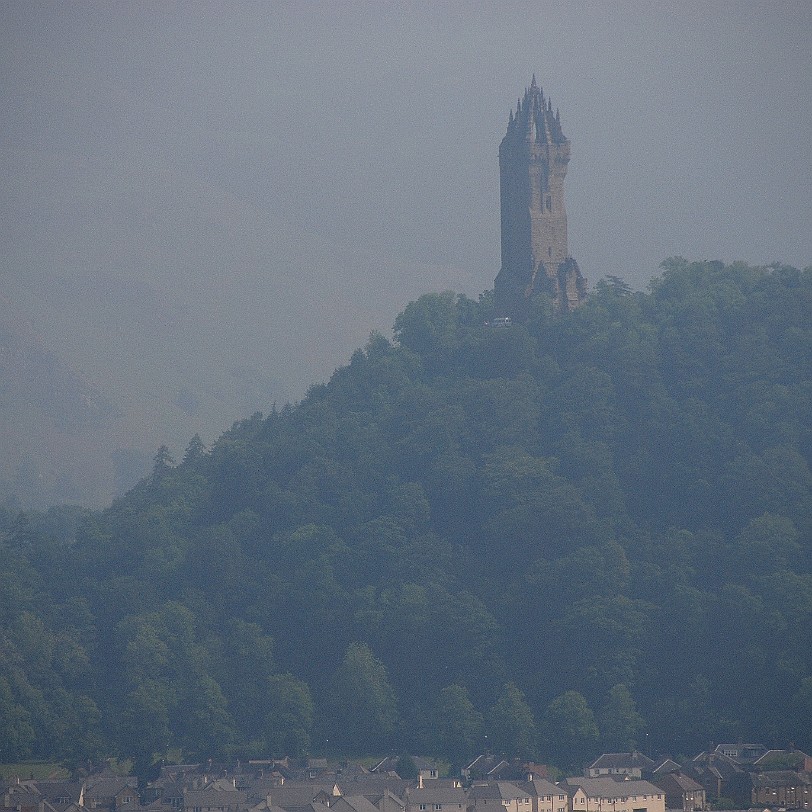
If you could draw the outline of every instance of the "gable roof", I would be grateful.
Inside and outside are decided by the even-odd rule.
[[[468,797],[476,801],[484,799],[512,800],[529,797],[529,792],[509,782],[489,782],[485,783],[474,783],[468,790]]]
[[[307,806],[315,801],[317,797],[322,796],[338,797],[341,793],[336,784],[328,784],[297,782],[286,782],[282,785],[270,789],[267,796],[271,805],[286,808]]]
[[[752,763],[766,753],[767,749],[763,744],[757,743],[725,743],[717,745],[714,752],[726,755],[740,763]]]
[[[457,804],[466,807],[467,801],[466,793],[463,789],[431,781],[425,784],[423,788],[410,788],[407,792],[407,804],[412,805],[423,803],[428,804]]]
[[[693,758],[685,767],[685,771],[692,775],[701,775],[705,772],[709,772],[718,777],[725,780],[736,774],[743,772],[742,767],[731,758],[720,752],[702,752]]]
[[[640,752],[635,751],[623,753],[605,753],[598,757],[588,768],[592,769],[634,769],[649,770],[654,768],[655,762]]]
[[[330,808],[336,812],[378,812],[377,807],[367,798],[362,795],[355,795],[353,796],[343,796],[331,803]]]
[[[783,771],[771,771],[758,773],[751,776],[752,783],[754,788],[769,787],[780,787],[795,786],[799,785],[806,786],[812,785],[812,773],[798,772],[788,770]]]
[[[85,784],[81,781],[59,780],[34,780],[36,781],[23,782],[23,786],[27,786],[29,790],[38,794],[41,800],[45,801],[58,810],[64,810],[72,804],[82,805],[84,801]]]
[[[545,779],[539,778],[534,778],[528,781],[517,782],[516,786],[527,790],[526,795],[541,797],[566,794],[568,789]]]
[[[575,776],[566,778],[566,784],[574,791],[581,788],[588,797],[600,797],[609,798],[626,797],[638,795],[662,794],[663,790],[648,781],[640,780],[617,781],[610,777],[587,778]]]
[[[235,789],[227,790],[205,788],[198,790],[185,790],[183,797],[184,808],[191,808],[198,807],[205,808],[246,808],[246,794]]]
[[[508,766],[508,762],[500,756],[496,756],[488,754],[482,754],[478,756],[463,769],[463,773],[473,772],[483,776],[494,774],[504,767]]]
[[[388,804],[393,803],[401,809],[405,809],[406,803],[400,796],[389,789],[385,789],[381,791],[366,792],[366,786],[358,788],[363,796],[378,809],[381,801],[385,799]]]
[[[663,774],[681,771],[681,765],[672,759],[666,758],[654,768],[653,773],[655,774]]]
[[[409,788],[415,785],[414,781],[388,775],[371,775],[365,776],[356,776],[349,780],[342,780],[341,785],[342,790],[351,795],[370,795],[376,793],[382,794],[389,791],[400,798],[404,798]]]
[[[795,749],[770,749],[753,763],[753,766],[763,770],[781,769],[800,770],[809,769],[812,765],[812,758],[802,751]]]
[[[678,772],[658,774],[652,781],[659,788],[668,795],[682,794],[702,791],[702,786],[690,777]]]

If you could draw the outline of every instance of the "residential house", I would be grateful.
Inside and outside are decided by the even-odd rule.
[[[499,782],[485,782],[472,784],[468,790],[468,812],[532,812],[532,802],[530,793],[527,788],[521,788],[513,783],[497,781]]]
[[[751,803],[755,806],[786,809],[812,809],[812,772],[797,772],[789,770],[775,770],[766,772],[757,773],[752,776],[752,784]]]
[[[360,794],[353,796],[342,796],[334,800],[331,804],[329,808],[332,812],[378,812],[377,808],[366,798]]]
[[[381,792],[376,791],[368,792],[368,787],[363,786],[355,788],[362,792],[364,797],[372,803],[379,812],[405,812],[406,804],[402,797],[389,789],[385,789]]]
[[[107,812],[115,812],[125,806],[140,801],[137,789],[137,779],[131,776],[119,776],[108,769],[97,775],[88,777],[87,784],[84,794],[84,805],[89,809],[109,810]]]
[[[289,781],[278,787],[271,788],[266,800],[268,806],[276,806],[284,809],[301,808],[313,804],[322,807],[329,807],[334,800],[342,796],[342,792],[337,783],[316,784],[304,781]]]
[[[183,798],[183,812],[245,812],[248,808],[246,794],[233,788],[231,790],[222,789],[205,788],[201,790],[185,790]]]
[[[530,795],[533,812],[569,812],[569,797],[567,788],[563,787],[541,778],[533,778],[525,782],[521,782],[517,784],[520,789],[524,789]]]
[[[529,781],[536,779],[541,779],[547,781],[551,778],[550,769],[547,765],[534,763],[535,762],[522,762],[521,765],[522,772],[525,777],[524,780]]]
[[[418,756],[413,756],[412,759],[416,766],[418,771],[418,776],[420,780],[434,780],[439,778],[439,766],[436,760]]]
[[[468,781],[481,780],[496,780],[507,777],[503,773],[510,768],[510,763],[500,756],[495,756],[488,754],[481,754],[461,769],[461,773],[464,779]]]
[[[572,812],[665,812],[665,797],[663,791],[648,781],[631,779],[617,780],[607,776],[597,778],[579,777],[566,778],[566,783],[570,789],[570,802]]]
[[[664,774],[674,772],[681,772],[682,768],[679,763],[670,758],[664,758],[653,770],[652,775]]]
[[[716,747],[714,752],[728,757],[740,766],[752,764],[767,752],[767,748],[763,744],[749,743],[739,743],[733,744],[720,744]]]
[[[605,753],[588,766],[585,772],[586,777],[596,778],[602,776],[618,776],[639,779],[652,773],[656,765],[654,761],[640,752],[634,751],[626,753]]]
[[[749,776],[743,767],[738,764],[729,756],[714,751],[700,753],[689,762],[683,766],[683,772],[699,783],[705,791],[708,801],[724,797],[732,799],[739,808],[749,807],[751,786]]]
[[[28,782],[23,783],[18,778],[11,782],[3,782],[0,797],[0,811],[5,812],[55,812],[54,808],[48,803],[36,789],[34,785],[28,785]]]
[[[64,780],[36,780],[23,783],[28,786],[40,796],[41,800],[45,801],[58,812],[65,812],[69,806],[74,805],[81,807],[87,806],[84,782]]]
[[[373,802],[382,812],[402,812],[405,808],[405,797],[408,790],[414,786],[414,781],[402,779],[396,775],[382,775],[370,774],[365,776],[357,776],[350,780],[342,779],[341,784],[342,790],[348,795],[362,795]]]
[[[655,773],[649,781],[661,789],[665,795],[666,808],[670,810],[682,810],[682,812],[701,812],[707,808],[705,791],[699,783],[680,771],[675,771]]]
[[[302,778],[316,779],[323,773],[331,771],[327,758],[308,758],[306,764],[306,775]]]
[[[423,780],[434,780],[439,778],[440,772],[439,764],[436,760],[420,756],[408,756],[417,768],[418,777]],[[400,757],[392,756],[388,756],[371,768],[370,772],[376,775],[398,774],[398,765],[401,760]]]
[[[149,804],[156,801],[169,810],[180,810],[183,806],[183,793],[186,788],[183,782],[166,779],[160,783],[156,782],[151,784],[145,789],[143,800]]]
[[[794,748],[788,749],[773,749],[769,750],[751,765],[753,770],[759,772],[774,770],[790,770],[798,772],[812,772],[812,757],[801,751]]]
[[[405,795],[406,812],[464,812],[467,807],[467,797],[465,792],[461,787],[450,785],[446,782],[436,781],[428,781],[422,787],[410,788]]]

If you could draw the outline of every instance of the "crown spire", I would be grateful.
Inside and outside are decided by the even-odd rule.
[[[567,140],[562,131],[560,119],[553,111],[551,99],[545,97],[543,90],[539,84],[535,73],[533,73],[530,86],[518,100],[515,113],[509,125],[509,131],[515,134],[514,136],[530,143],[563,143]]]

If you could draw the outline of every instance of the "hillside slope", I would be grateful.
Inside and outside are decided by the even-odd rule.
[[[427,295],[409,305],[395,322],[396,345],[376,333],[326,385],[313,386],[299,405],[238,422],[208,450],[194,439],[178,465],[159,453],[152,475],[104,512],[61,511],[7,517],[2,551],[14,575],[1,586],[0,688],[7,757],[36,754],[78,759],[112,750],[147,762],[173,745],[191,755],[320,751],[411,749],[460,760],[489,741],[492,747],[573,767],[597,751],[627,749],[647,735],[654,752],[689,753],[711,740],[745,738],[809,749],[812,696],[812,271],[670,260],[649,293],[633,293],[617,278],[600,282],[584,307],[559,317],[539,302],[527,327],[486,328],[490,297],[477,302],[448,293]]]

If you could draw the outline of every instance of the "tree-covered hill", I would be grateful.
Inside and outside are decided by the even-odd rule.
[[[476,302],[450,293],[428,295],[408,305],[395,323],[395,344],[376,333],[326,385],[314,386],[300,404],[238,422],[208,450],[195,438],[178,464],[159,451],[152,475],[103,513],[64,509],[4,516],[0,594],[0,760],[36,754],[75,762],[107,753],[136,756],[142,766],[174,746],[189,756],[407,750],[440,754],[457,763],[489,743],[490,747],[571,767],[601,750],[620,750],[647,740],[652,751],[688,754],[722,738],[812,748],[812,268],[727,265],[669,260],[647,293],[632,292],[617,278],[599,282],[584,307],[559,316],[539,301],[527,326],[489,327],[490,295]]]

